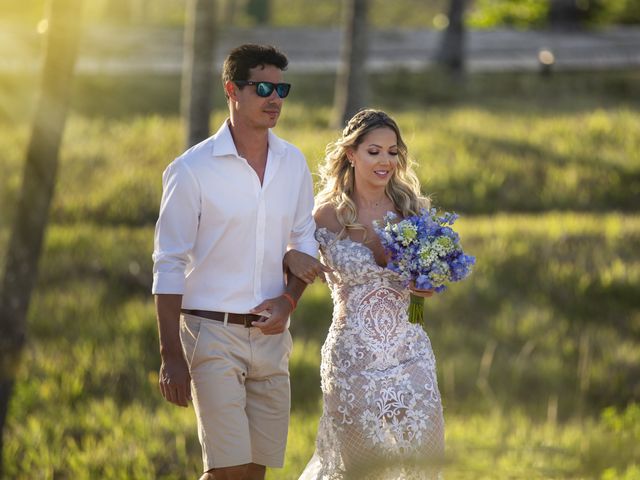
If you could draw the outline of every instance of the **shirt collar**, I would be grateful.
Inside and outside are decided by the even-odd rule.
[[[269,129],[268,136],[268,140],[269,148],[276,156],[280,156],[284,155],[285,151],[285,143],[270,130]]]
[[[213,136],[213,140],[212,156],[225,156],[230,155],[239,157],[229,126],[229,120],[227,119]],[[282,156],[285,152],[285,143],[269,129],[268,134],[268,148],[275,156]]]
[[[239,156],[229,128],[229,120],[226,119],[213,137],[213,141],[212,156],[226,156],[230,155],[238,157]]]

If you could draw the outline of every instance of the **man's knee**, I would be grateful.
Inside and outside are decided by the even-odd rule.
[[[215,468],[206,472],[201,476],[199,480],[247,480],[247,478],[252,479],[253,477],[247,476],[248,470],[248,465],[242,465],[220,468]]]
[[[248,465],[247,472],[247,477],[246,475],[247,480],[264,480],[266,470],[265,466],[252,463]]]

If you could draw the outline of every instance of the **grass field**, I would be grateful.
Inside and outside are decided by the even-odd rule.
[[[640,280],[640,107],[625,94],[636,89],[636,73],[587,80],[593,88],[575,88],[575,79],[559,78],[556,86],[527,77],[498,79],[504,89],[480,77],[455,100],[436,89],[424,93],[418,78],[411,78],[407,95],[385,96],[393,78],[376,78],[374,104],[387,108],[399,121],[425,186],[439,208],[461,212],[459,227],[465,248],[479,259],[472,278],[427,302],[427,327],[438,361],[438,378],[445,408],[447,451],[446,479],[640,479]],[[165,165],[182,150],[181,125],[172,108],[174,100],[160,95],[175,88],[173,84],[151,86],[158,109],[149,98],[124,109],[122,84],[105,85],[101,93],[104,116],[97,98],[90,98],[91,81],[83,79],[66,132],[59,181],[37,287],[29,317],[29,340],[11,408],[5,443],[6,476],[11,479],[196,479],[201,464],[193,411],[165,404],[157,390],[158,350],[153,305],[150,295],[152,238],[160,192],[160,175]],[[321,403],[319,384],[319,350],[330,321],[331,307],[326,286],[316,283],[306,293],[293,319],[294,350],[291,363],[293,406],[286,469],[269,471],[269,479],[296,479],[312,452]],[[335,131],[325,127],[329,114],[326,84],[302,84],[285,113],[277,132],[302,148],[314,171]],[[3,173],[0,177],[0,250],[4,252],[28,134],[26,108],[17,111],[9,102],[33,101],[18,89],[15,98],[0,97],[0,145]],[[302,104],[305,91],[320,91],[320,96]],[[213,124],[217,125],[225,114],[217,109]]]

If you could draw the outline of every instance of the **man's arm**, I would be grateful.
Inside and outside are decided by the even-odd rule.
[[[293,224],[290,235],[288,247],[299,250],[313,256],[317,254],[318,244],[314,237],[315,229],[315,224],[312,214],[314,204],[312,179],[303,156],[302,159],[303,171],[301,172],[300,187],[294,213]],[[265,321],[253,322],[253,326],[260,328],[264,334],[281,334],[286,328],[288,318],[294,309],[307,284],[287,270],[285,265],[286,286],[284,294],[264,301],[253,309],[251,313],[269,312],[269,317]]]
[[[283,268],[308,284],[313,283],[317,276],[321,281],[326,282],[325,273],[329,273],[333,270],[314,257],[308,254],[294,249],[292,249],[287,251],[283,259]]]
[[[194,246],[198,224],[199,208],[199,187],[194,177],[183,163],[174,162],[168,166],[163,175],[163,193],[154,240],[154,277],[152,291],[155,297],[160,346],[161,364],[159,375],[159,384],[161,392],[165,399],[174,404],[187,407],[190,397],[190,377],[187,364],[183,355],[179,332],[180,312],[185,285],[185,268],[188,261],[188,253]]]
[[[166,400],[180,406],[186,407],[191,399],[190,388],[190,376],[188,366],[183,354],[179,331],[180,312],[182,301],[182,295],[174,294],[157,294],[155,298],[160,347],[161,363],[159,378],[160,391]]]

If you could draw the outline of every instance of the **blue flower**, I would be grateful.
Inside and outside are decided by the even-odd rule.
[[[458,218],[458,214],[446,212],[438,217],[436,208],[422,209],[418,215],[410,216],[398,222],[398,216],[390,211],[381,222],[374,222],[374,228],[390,258],[388,268],[414,280],[418,289],[433,289],[438,292],[443,291],[446,287],[446,283],[459,281],[467,277],[471,272],[471,266],[475,264],[475,257],[465,254],[460,244],[459,235],[451,227]]]

